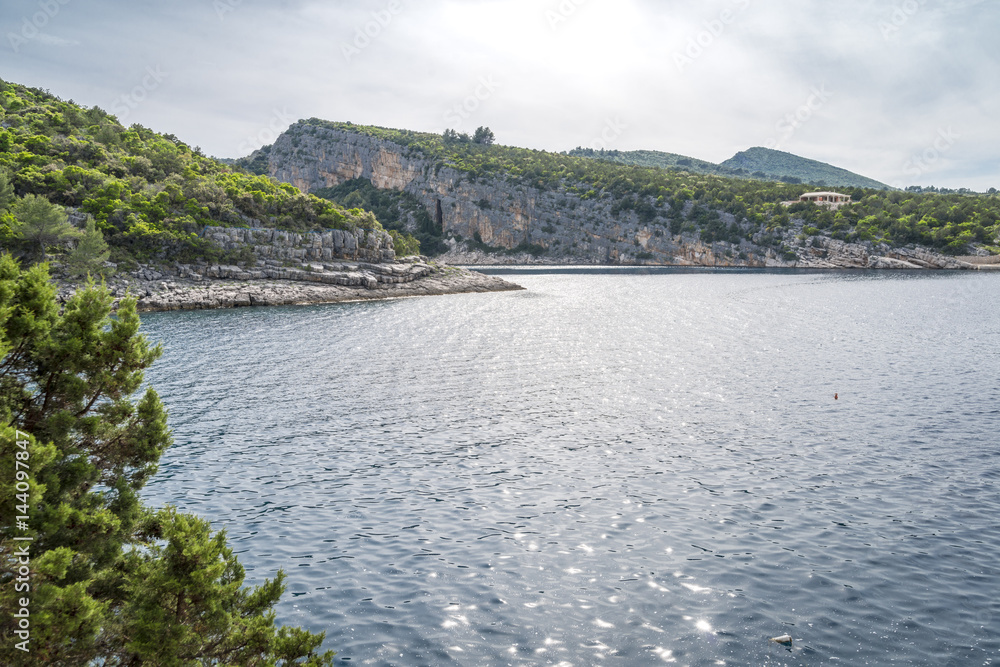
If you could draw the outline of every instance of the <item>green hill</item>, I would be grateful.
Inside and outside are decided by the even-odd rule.
[[[530,190],[532,200],[553,202],[569,226],[582,227],[587,219],[588,233],[599,234],[618,221],[647,226],[655,234],[700,238],[703,242],[755,243],[780,247],[788,235],[825,236],[851,242],[884,243],[892,247],[916,244],[963,256],[978,246],[996,252],[1000,230],[1000,197],[967,193],[940,194],[855,187],[839,188],[854,199],[854,204],[833,212],[808,203],[785,207],[782,202],[796,199],[814,186],[698,173],[681,170],[619,164],[614,161],[500,145],[481,144],[446,131],[444,135],[313,119],[294,124],[279,141],[284,158],[299,166],[314,165],[320,156],[335,153],[336,146],[323,144],[324,131],[331,131],[334,142],[338,133],[367,136],[382,143],[371,150],[397,151],[402,159],[424,161],[421,173],[427,189],[413,194],[439,193],[441,187],[454,190],[462,181],[479,188],[479,212],[468,212],[466,219],[482,219],[494,211],[508,211],[510,204]],[[549,244],[540,250],[555,260],[573,254],[565,247],[575,241],[567,228],[565,235],[553,222],[552,231],[543,226],[521,241],[538,251],[539,241]],[[444,167],[459,173],[450,186],[430,181]],[[350,197],[350,192],[338,192],[338,197]]]
[[[891,189],[884,184],[874,180],[822,162],[800,157],[790,153],[760,147],[756,147],[738,153],[733,157],[723,162],[720,166],[731,171],[739,170],[757,177],[786,182],[798,182],[825,187],[858,187],[876,189]]]
[[[731,175],[728,170],[710,162],[678,154],[649,150],[624,151],[610,150],[597,150],[579,147],[566,153],[571,156],[606,160],[622,164],[634,166],[684,170],[694,173],[725,175]]]
[[[7,180],[13,187],[13,201],[5,202],[0,195],[0,245],[7,250],[21,251],[20,222],[11,212],[25,196],[36,195],[75,214],[78,220],[90,216],[110,247],[112,261],[151,260],[192,261],[199,259],[236,261],[250,257],[224,257],[218,247],[199,236],[205,226],[268,227],[295,230],[381,228],[373,214],[359,209],[349,210],[268,177],[250,173],[204,155],[172,135],[159,134],[137,124],[127,128],[98,107],[85,108],[41,90],[0,80],[0,186]]]
[[[422,216],[411,200],[382,202],[374,193],[334,192],[340,204],[311,195],[257,172],[261,166],[252,160],[232,165],[209,157],[175,137],[135,125],[127,128],[98,107],[85,108],[41,90],[0,81],[0,247],[23,252],[22,222],[12,212],[31,194],[71,213],[78,227],[89,215],[111,249],[111,261],[250,261],[249,257],[224,257],[219,247],[200,237],[205,226],[266,227],[294,230],[383,228],[376,215],[355,206],[400,210],[397,218],[415,221],[413,232],[427,236],[428,245],[441,243],[433,209]],[[491,196],[487,183],[538,190],[550,197],[569,219],[576,205],[593,209],[591,224],[603,225],[632,218],[663,233],[695,235],[703,240],[770,238],[773,230],[789,226],[789,214],[803,221],[809,230],[843,239],[901,244],[916,243],[963,255],[976,246],[995,247],[1000,215],[1000,198],[962,193],[939,194],[848,188],[856,203],[835,213],[810,207],[786,209],[779,204],[808,190],[808,186],[617,163],[610,161],[470,141],[462,135],[441,135],[313,120],[299,122],[299,135],[322,127],[363,134],[404,147],[406,153],[428,160],[428,169],[453,168],[469,182],[485,184],[477,200]],[[691,158],[649,152],[644,159],[672,161],[683,168],[704,167]]]
[[[886,190],[890,188],[884,184],[874,180],[825,163],[800,157],[789,153],[763,148],[754,148],[738,153],[734,157],[719,164],[677,154],[652,150],[618,151],[597,150],[579,147],[566,154],[574,156],[605,160],[627,165],[647,167],[684,170],[692,173],[709,174],[738,178],[811,185],[820,187],[865,188]]]

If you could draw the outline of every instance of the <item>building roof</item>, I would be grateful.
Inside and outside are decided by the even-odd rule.
[[[801,197],[824,196],[836,196],[847,197],[851,196],[844,193],[823,191],[824,192],[811,192],[802,194]]]

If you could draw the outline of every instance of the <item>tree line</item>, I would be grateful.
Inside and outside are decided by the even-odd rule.
[[[852,196],[853,204],[833,212],[808,203],[787,208],[781,202],[796,200],[814,187],[803,184],[732,178],[715,174],[695,173],[679,168],[657,168],[623,164],[587,157],[497,145],[446,140],[443,135],[310,119],[302,122],[307,133],[311,128],[326,128],[363,134],[395,143],[411,154],[419,154],[439,168],[448,167],[464,173],[469,179],[498,178],[513,184],[572,195],[584,200],[603,199],[615,213],[637,211],[641,222],[668,227],[690,225],[690,230],[710,239],[715,235],[702,224],[710,219],[681,215],[690,201],[700,209],[733,215],[747,237],[760,237],[791,226],[795,219],[813,233],[852,242],[875,242],[898,246],[918,244],[956,255],[970,254],[978,249],[1000,255],[1000,197],[997,193],[943,192],[920,189],[886,190],[855,187],[837,189]]]
[[[270,227],[299,231],[327,229],[381,229],[380,222],[367,210],[340,207],[333,202],[299,192],[294,186],[212,159],[171,135],[163,135],[136,124],[126,128],[98,107],[86,109],[40,90],[0,81],[0,169],[15,198],[39,197],[93,219],[93,225],[106,242],[112,262],[225,260],[220,248],[198,236],[205,226]],[[30,229],[19,216],[21,209],[14,203],[0,222],[0,240],[9,248]]]

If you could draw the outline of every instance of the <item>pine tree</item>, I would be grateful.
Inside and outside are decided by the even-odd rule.
[[[0,214],[4,213],[10,206],[14,199],[14,191],[9,179],[9,178],[3,169],[0,169]]]
[[[396,230],[388,230],[393,242],[395,253],[397,258],[412,256],[420,255],[420,242],[411,235],[404,232],[400,232]]]
[[[102,233],[96,229],[94,219],[88,216],[85,230],[77,246],[70,254],[66,261],[66,265],[70,275],[76,277],[90,275],[105,274],[106,270],[103,265],[111,255]]]
[[[134,399],[142,385],[144,372],[162,353],[140,334],[135,299],[124,299],[113,314],[110,292],[90,282],[60,309],[45,264],[22,271],[9,255],[0,256],[0,594],[0,665],[135,665],[331,665],[332,655],[315,653],[324,638],[299,629],[275,628],[273,608],[283,590],[283,573],[253,590],[243,588],[243,571],[227,545],[224,532],[212,534],[207,522],[168,508],[157,512],[143,506],[138,493],[155,472],[160,455],[172,443],[164,408],[152,387]],[[19,576],[31,584],[25,591],[17,589]],[[31,547],[27,558],[19,551],[26,543]]]
[[[473,142],[475,143],[489,146],[495,142],[495,135],[488,127],[480,126],[475,132],[473,136]]]
[[[74,237],[80,234],[67,220],[67,216],[63,208],[55,205],[44,197],[28,194],[13,205],[13,212],[20,225],[19,232],[28,251],[38,261],[45,260],[46,247]]]

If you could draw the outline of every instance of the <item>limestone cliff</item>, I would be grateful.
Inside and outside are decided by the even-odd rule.
[[[409,192],[416,196],[446,233],[457,234],[468,239],[479,237],[485,244],[502,248],[515,248],[518,244],[550,241],[541,229],[548,222],[561,222],[562,214],[553,195],[493,180],[472,181],[468,175],[451,168],[436,165],[401,146],[363,135],[298,124],[278,138],[270,152],[268,172],[278,180],[292,184],[304,192],[335,186],[347,180],[362,178],[370,180],[376,188]]]
[[[953,259],[923,249],[903,257],[898,250],[870,244],[849,244],[825,238],[805,238],[801,222],[776,232],[755,235],[748,222],[720,212],[721,224],[741,226],[748,236],[738,243],[704,243],[690,225],[679,233],[661,208],[641,221],[637,210],[616,210],[613,198],[587,196],[570,187],[541,189],[503,175],[478,177],[427,157],[419,150],[358,132],[315,125],[302,120],[280,136],[266,154],[269,175],[309,192],[336,186],[351,179],[368,179],[377,188],[405,192],[415,196],[443,231],[451,250],[442,257],[445,261],[467,263],[625,264],[837,268],[972,268]],[[690,216],[693,202],[688,202],[681,216]]]
[[[281,230],[261,228],[255,229],[216,227],[205,227],[203,236],[215,242],[225,250],[249,247],[260,260],[305,261],[328,261],[338,259],[358,260],[377,263],[395,261],[395,253],[391,236],[384,231],[357,229],[352,231],[338,230],[302,234]]]

